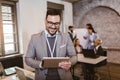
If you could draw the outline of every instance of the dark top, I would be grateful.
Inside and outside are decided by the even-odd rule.
[[[57,68],[49,68],[47,73],[46,76],[46,80],[60,80],[60,77],[58,73]],[[49,43],[52,51],[53,47],[55,41],[55,37],[48,37],[48,38]],[[51,54],[49,50],[48,46],[47,44],[47,49],[48,57],[51,57]],[[56,48],[53,54],[53,57],[56,57]]]
[[[100,45],[96,51],[96,55],[105,56],[107,56],[107,51],[103,50],[103,49]],[[96,65],[96,67],[100,67],[106,65],[107,64],[107,60],[105,60],[101,62]]]
[[[73,37],[72,33],[68,32],[68,34],[69,34],[72,41],[72,43],[75,39],[76,37],[77,36]]]
[[[100,45],[96,51],[96,55],[104,56],[104,51],[102,47]]]

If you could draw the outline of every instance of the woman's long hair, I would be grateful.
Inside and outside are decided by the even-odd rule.
[[[91,29],[93,33],[96,33],[92,25],[93,24],[88,23],[88,24],[85,25],[88,26],[87,29]]]

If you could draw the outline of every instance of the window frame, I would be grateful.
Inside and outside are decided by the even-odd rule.
[[[17,7],[16,9],[17,5],[16,7],[17,0],[8,0],[10,1],[6,0],[0,0],[0,40],[1,38],[0,43],[1,52],[0,56],[15,55],[13,54],[19,53],[19,43],[18,32],[17,19],[17,9],[16,11]],[[5,53],[5,44],[7,44],[3,42],[5,41],[4,38],[3,25],[3,24],[2,20],[3,22],[2,17],[2,8],[1,10],[2,6],[10,6],[12,9],[12,17],[13,15],[12,19],[13,18],[12,20],[13,24],[12,22],[13,28],[13,38],[14,42],[11,44],[14,44],[14,51],[16,52],[8,53],[10,54]]]

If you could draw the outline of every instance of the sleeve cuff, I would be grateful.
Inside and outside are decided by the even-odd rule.
[[[42,60],[39,65],[40,68],[42,68]]]

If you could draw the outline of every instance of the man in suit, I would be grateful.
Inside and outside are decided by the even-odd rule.
[[[96,55],[104,56],[104,51],[102,47],[101,46],[102,40],[100,39],[95,39],[94,44],[94,48]]]
[[[69,30],[68,33],[69,34],[72,41],[73,41],[73,43],[76,38],[77,37],[74,31],[74,27],[73,26],[69,26],[68,29]]]
[[[84,75],[84,79],[87,80],[96,80],[95,77],[95,75],[98,79],[97,80],[101,79],[100,78],[100,75],[99,74],[95,72],[94,68],[97,67],[102,66],[103,65],[105,61],[103,61],[97,64],[98,65],[84,64],[82,65],[83,69],[84,74],[83,72]],[[101,46],[102,40],[97,38],[98,39],[95,39],[93,48],[95,52],[96,56],[97,55],[103,56],[104,55],[104,51],[102,47]],[[91,74],[89,75],[86,74]]]
[[[59,30],[59,28],[61,20],[60,12],[57,10],[48,10],[46,16],[45,22],[46,30],[36,35],[32,36],[32,37],[28,46],[28,49],[26,54],[25,59],[26,64],[32,67],[33,68],[35,68],[35,80],[73,80],[72,77],[70,70],[70,67],[76,63],[77,61],[77,57],[75,51],[74,46],[68,34],[62,33]],[[42,65],[42,61],[43,57],[66,57],[66,56],[70,57],[70,60],[68,61],[60,62],[59,64],[59,68],[43,68]]]
[[[107,56],[107,52],[103,49],[101,45],[102,41],[101,39],[95,39],[94,45],[95,47],[95,51],[96,55],[105,56]],[[105,60],[96,65],[96,67],[99,67],[105,65],[107,62],[107,60]]]
[[[94,48],[96,55],[104,56],[108,56],[107,55],[106,51],[104,51],[101,45],[102,41],[101,39],[95,39],[94,44]],[[105,60],[101,62],[94,66],[95,68],[96,66],[96,69],[99,67],[103,66],[107,64],[107,60]],[[97,80],[101,80],[100,74],[96,72],[95,71],[95,75],[97,79]]]

